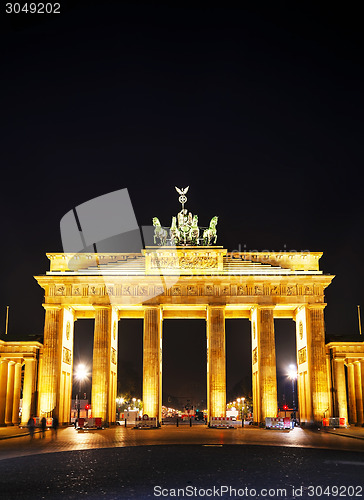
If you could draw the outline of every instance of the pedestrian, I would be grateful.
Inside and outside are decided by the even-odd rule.
[[[41,437],[43,438],[45,437],[46,425],[46,419],[43,415],[43,418],[41,420],[41,428],[42,432],[41,433]]]
[[[59,424],[58,418],[55,415],[53,418],[53,424],[52,426],[53,430],[53,434],[57,440],[57,432]]]
[[[27,423],[27,426],[29,430],[30,438],[32,440],[34,436],[35,425],[35,421],[34,420],[33,415],[31,415]]]

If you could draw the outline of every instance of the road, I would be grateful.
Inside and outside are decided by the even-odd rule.
[[[153,430],[137,430],[120,427],[96,431],[78,432],[71,428],[59,429],[57,439],[48,431],[45,438],[24,436],[0,441],[0,497],[6,499],[77,499],[84,496],[91,499],[173,498],[180,497],[198,498],[210,496],[214,498],[256,498],[265,496],[280,498],[364,498],[364,440],[297,428],[290,432],[248,428],[228,429],[210,429],[200,426],[191,427],[185,426],[177,427],[167,426]]]

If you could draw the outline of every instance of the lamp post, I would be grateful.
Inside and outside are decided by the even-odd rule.
[[[76,395],[77,416],[78,420],[80,417],[80,395],[83,381],[87,378],[88,374],[87,375],[87,370],[85,365],[81,363],[77,367],[75,372],[75,376],[79,383],[79,389],[77,394]]]
[[[289,364],[288,379],[289,377],[292,383],[292,405],[293,409],[294,419],[296,418],[295,397],[295,382],[297,378],[297,369],[295,365],[291,364],[290,366]]]

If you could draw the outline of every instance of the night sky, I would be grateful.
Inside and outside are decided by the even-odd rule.
[[[320,269],[337,276],[326,292],[326,330],[329,335],[352,335],[358,333],[357,304],[363,305],[362,279],[363,183],[363,34],[359,6],[328,3],[242,2],[239,9],[229,2],[216,4],[199,2],[116,2],[103,1],[61,2],[61,15],[6,15],[1,6],[1,192],[2,234],[1,242],[0,331],[4,339],[6,305],[10,305],[8,340],[43,334],[43,292],[32,276],[45,273],[50,266],[45,252],[63,252],[59,226],[62,216],[74,207],[95,197],[127,187],[139,225],[150,225],[154,215],[166,226],[180,208],[174,186],[189,187],[187,208],[198,215],[200,224],[206,226],[213,215],[219,215],[218,243],[229,250],[297,250],[324,251]],[[190,320],[164,323],[164,390],[168,395],[204,399],[206,392],[204,323]],[[249,321],[231,320],[227,322],[227,388],[229,392],[251,371]],[[120,357],[127,369],[141,377],[142,322],[121,320],[120,325]],[[295,358],[294,322],[276,321],[278,369],[281,374]],[[87,358],[92,351],[92,321],[76,322],[75,359]],[[280,383],[280,398],[287,389]]]

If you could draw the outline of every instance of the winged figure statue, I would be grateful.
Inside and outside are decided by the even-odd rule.
[[[179,189],[179,188],[175,186],[176,191],[181,195],[186,195],[187,191],[188,193],[189,186],[188,186],[185,188],[183,188]]]

